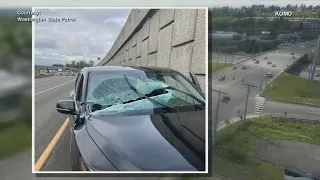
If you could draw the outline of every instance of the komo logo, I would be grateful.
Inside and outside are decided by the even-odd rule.
[[[275,11],[274,15],[277,17],[291,17],[292,16],[292,12],[290,11]]]

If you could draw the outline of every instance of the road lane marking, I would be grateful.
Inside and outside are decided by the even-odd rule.
[[[69,117],[65,120],[65,121],[49,144],[41,155],[40,157],[36,163],[34,169],[35,167],[35,171],[40,171],[40,170],[43,166],[49,157],[53,149],[62,135],[64,131],[69,123],[70,122]]]
[[[59,85],[48,89],[37,93],[34,95],[37,95],[51,90],[59,87],[74,81],[76,80],[72,80],[70,81],[69,81],[65,83]]]

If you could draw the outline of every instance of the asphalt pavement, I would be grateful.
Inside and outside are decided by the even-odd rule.
[[[35,163],[43,152],[60,128],[65,120],[66,120],[67,116],[57,112],[56,107],[57,101],[69,98],[69,92],[73,89],[75,81],[75,76],[53,76],[39,79],[35,79],[35,116],[34,120],[35,142]],[[69,155],[69,134],[70,131],[67,127],[66,130],[63,134],[60,140],[57,144],[47,162],[44,166],[42,170],[71,170],[71,165]],[[56,156],[59,156],[59,161],[55,163]]]

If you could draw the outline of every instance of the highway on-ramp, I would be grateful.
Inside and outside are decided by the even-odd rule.
[[[222,103],[219,112],[219,120],[220,122],[234,117],[238,115],[238,111],[240,110],[240,115],[243,114],[246,100],[247,86],[244,84],[249,84],[257,86],[261,84],[265,84],[270,81],[283,71],[287,66],[291,64],[297,59],[303,55],[296,53],[293,55],[297,58],[295,59],[292,58],[291,51],[286,49],[279,49],[259,56],[254,58],[260,62],[257,64],[251,59],[237,65],[237,69],[228,68],[213,74],[212,89],[215,90],[220,90],[228,94],[230,101],[226,103]],[[248,113],[253,113],[256,105],[256,95],[260,92],[260,87],[256,87],[251,89],[249,102],[248,105]],[[217,92],[212,92],[213,102],[215,105],[217,101]],[[219,82],[219,77],[225,76],[225,80]],[[268,73],[272,73],[273,78],[266,77]],[[242,65],[246,67],[245,69],[242,69]],[[271,66],[275,63],[275,68]],[[271,64],[266,63],[270,61]],[[212,107],[215,109],[215,106]]]

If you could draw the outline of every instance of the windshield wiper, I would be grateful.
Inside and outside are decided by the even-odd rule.
[[[138,94],[141,99],[145,98],[151,101],[152,102],[156,103],[168,108],[173,109],[179,113],[179,111],[175,108],[168,105],[162,103],[149,97],[144,95],[137,91],[138,90],[134,87],[132,85],[129,81],[126,75],[124,74],[125,79],[127,83],[133,91],[137,94]]]
[[[203,105],[205,105],[205,102],[204,102],[198,98],[191,94],[175,88],[171,86],[168,86],[163,88],[157,89],[156,89],[153,91],[162,90],[168,89],[177,91],[182,93],[194,99]]]

